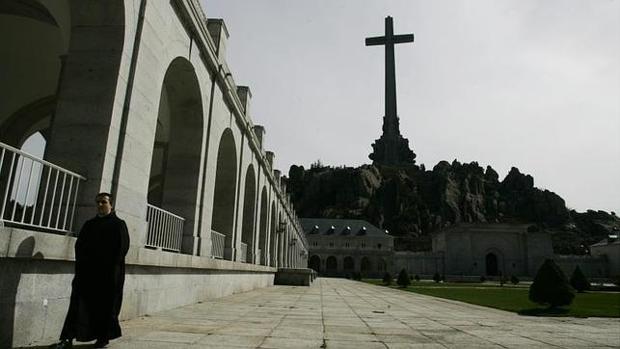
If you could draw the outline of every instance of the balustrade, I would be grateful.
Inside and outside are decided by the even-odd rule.
[[[83,176],[0,142],[0,221],[4,221],[9,226],[14,226],[39,229],[45,231],[68,233],[73,232],[73,221],[80,182],[86,180]]]
[[[147,204],[147,218],[148,226],[146,247],[159,248],[167,251],[180,252],[181,248],[183,234],[184,218],[162,209],[150,204]]]
[[[211,250],[213,259],[214,258],[221,259],[223,259],[224,255],[225,237],[225,235],[218,232],[212,229],[211,234],[211,238],[212,246]]]

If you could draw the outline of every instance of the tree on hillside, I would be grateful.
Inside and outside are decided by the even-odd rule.
[[[590,283],[589,281],[582,271],[579,266],[576,266],[576,267],[570,279],[570,283],[573,288],[579,292],[583,292],[590,289]]]
[[[404,288],[410,285],[410,278],[406,270],[404,269],[402,269],[399,274],[398,276],[397,283],[400,286]]]
[[[529,290],[529,299],[533,302],[544,305],[548,305],[551,309],[559,306],[570,305],[574,297],[574,294],[565,275],[552,259],[547,259],[539,269]]]

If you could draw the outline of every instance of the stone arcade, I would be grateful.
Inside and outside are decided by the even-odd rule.
[[[85,220],[95,214],[93,198],[100,190],[114,193],[117,214],[128,222],[132,244],[127,259],[128,266],[122,315],[124,319],[273,284],[276,268],[299,268],[307,265],[307,243],[278,170],[273,169],[274,153],[263,149],[264,129],[250,120],[250,88],[236,85],[226,64],[226,44],[229,34],[222,20],[207,19],[197,0],[145,1],[26,0],[3,3],[0,7],[1,54],[0,153],[0,280],[0,347],[17,346],[57,337],[68,305],[73,266],[74,234]]]

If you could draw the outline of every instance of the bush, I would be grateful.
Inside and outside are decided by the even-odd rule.
[[[419,274],[418,276],[417,273],[414,277],[414,280],[417,282],[421,281],[420,280]]]
[[[520,281],[517,276],[513,275],[512,275],[510,279],[510,282],[514,285],[518,284]]]
[[[583,292],[587,290],[590,290],[590,283],[586,276],[584,275],[579,266],[576,266],[576,267],[570,279],[570,283],[573,288],[579,292]]]
[[[392,281],[392,277],[390,273],[389,272],[385,272],[385,273],[382,280],[384,285],[388,286],[391,285]]]
[[[574,297],[574,294],[564,274],[553,260],[547,259],[539,269],[529,290],[529,299],[533,302],[544,305],[548,305],[551,308],[571,304]]]
[[[397,280],[397,284],[402,287],[406,287],[410,285],[410,278],[406,270],[404,269],[402,269],[399,274]]]
[[[362,278],[361,273],[357,272],[354,272],[352,275],[352,279],[357,281],[361,281]]]
[[[480,282],[483,283],[486,281],[486,277],[482,275],[480,277]]]
[[[439,283],[441,280],[442,279],[439,273],[437,271],[433,276],[433,280],[437,283]]]

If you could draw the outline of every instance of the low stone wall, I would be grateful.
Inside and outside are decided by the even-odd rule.
[[[442,253],[426,251],[422,252],[400,251],[394,253],[393,261],[394,260],[392,272],[396,276],[403,268],[411,275],[417,275],[421,277],[424,275],[429,275],[432,277],[436,272],[442,275],[445,273],[444,258]]]
[[[74,245],[76,238],[11,228],[1,228],[0,233],[0,348],[15,346],[26,346],[36,341],[52,341],[58,338],[68,308],[74,265]],[[121,319],[126,319],[211,299],[273,285],[276,268],[152,250],[132,246],[126,259],[127,266]]]
[[[307,268],[279,268],[275,276],[274,284],[279,285],[307,286],[310,286],[315,279],[317,274],[313,269]]]
[[[579,266],[583,273],[589,278],[608,278],[609,274],[607,260],[604,256],[593,256],[587,255],[583,256],[571,255],[554,255],[554,260],[567,277],[570,278],[576,267]]]

